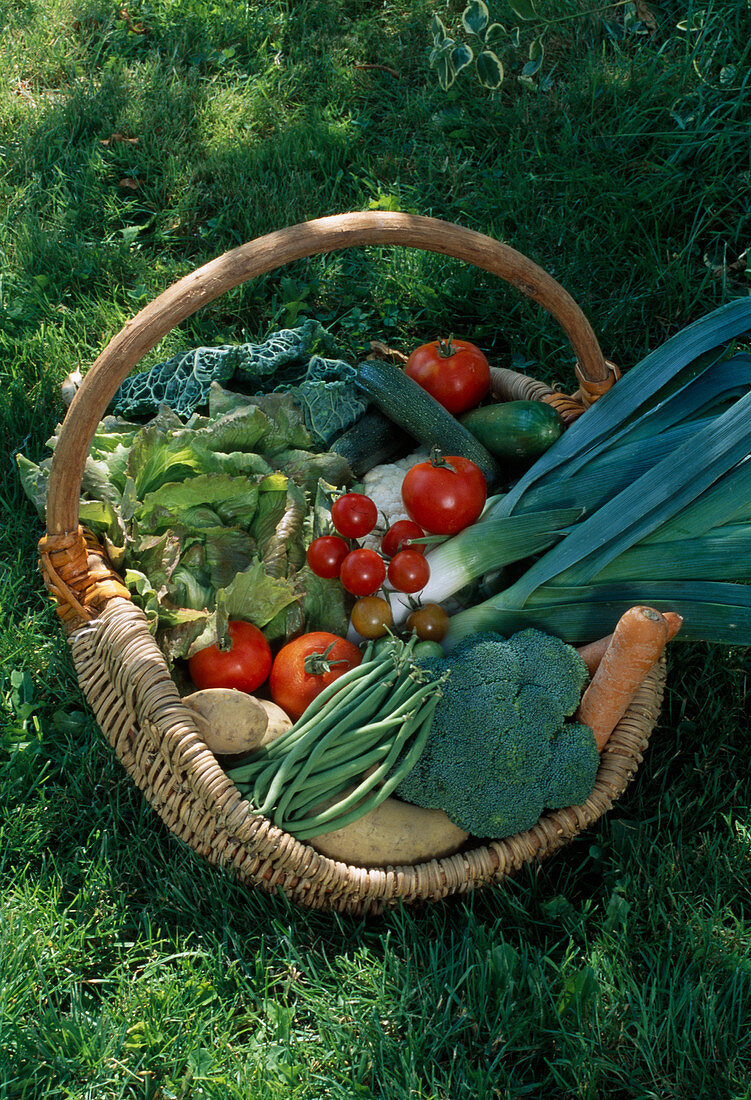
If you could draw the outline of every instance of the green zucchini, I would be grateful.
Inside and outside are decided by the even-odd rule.
[[[461,422],[491,454],[502,459],[535,459],[545,452],[559,437],[565,428],[558,411],[548,404],[540,401],[517,400],[486,405],[477,408],[462,416]]]
[[[355,477],[359,479],[376,465],[391,462],[407,454],[414,445],[409,434],[398,428],[390,419],[370,405],[362,417],[330,444],[330,450],[340,455],[346,459]]]
[[[359,364],[355,383],[385,415],[429,449],[435,444],[446,455],[460,455],[478,464],[489,484],[499,480],[500,472],[493,456],[461,423],[396,365],[376,360],[365,360]]]

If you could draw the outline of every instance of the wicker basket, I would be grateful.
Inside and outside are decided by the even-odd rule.
[[[354,246],[391,245],[415,247],[467,261],[506,280],[549,311],[563,328],[577,357],[578,391],[570,399],[519,375],[503,371],[510,397],[535,397],[556,405],[571,419],[611,386],[618,372],[603,359],[597,340],[576,303],[549,275],[516,251],[478,233],[436,219],[375,211],[323,218],[269,234],[221,256],[177,282],[145,308],[114,337],[90,369],[67,414],[54,455],[49,486],[46,535],[39,543],[43,573],[66,629],[79,682],[100,725],[127,771],[171,830],[210,862],[233,868],[242,881],[271,890],[281,889],[294,901],[311,907],[374,913],[391,904],[436,899],[498,881],[526,863],[552,854],[607,811],[635,774],[659,712],[664,684],[664,662],[654,669],[614,733],[602,758],[594,791],[585,804],[545,814],[531,830],[500,841],[472,843],[453,856],[416,865],[371,869],[334,862],[253,813],[203,742],[145,622],[97,541],[78,527],[78,507],[83,469],[93,434],[119,384],[150,349],[184,318],[232,287],[293,260]]]

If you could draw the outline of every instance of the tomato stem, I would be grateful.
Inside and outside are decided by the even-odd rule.
[[[306,673],[314,675],[324,675],[336,665],[348,663],[346,658],[331,660],[328,659],[329,655],[336,643],[332,642],[324,651],[314,652],[307,655],[304,660],[304,669]]]
[[[453,334],[450,334],[447,340],[444,340],[439,337],[437,341],[438,350],[441,357],[446,359],[451,357],[454,355]]]
[[[431,448],[429,460],[431,465],[438,468],[445,468],[455,473],[457,472],[454,466],[446,460],[439,445],[435,444]],[[415,540],[419,541],[423,540]]]

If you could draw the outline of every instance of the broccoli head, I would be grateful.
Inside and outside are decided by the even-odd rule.
[[[434,673],[449,671],[424,750],[412,771],[402,780],[395,794],[422,807],[444,810],[457,825],[477,836],[500,838],[532,827],[546,807],[567,805],[569,790],[578,797],[592,775],[588,793],[595,782],[583,735],[568,734],[565,719],[576,709],[588,672],[577,652],[560,640],[535,630],[525,630],[507,639],[496,633],[484,632],[462,641],[447,657],[429,660]],[[587,733],[594,750],[594,737],[586,727],[571,726]],[[567,753],[573,760],[568,776]]]

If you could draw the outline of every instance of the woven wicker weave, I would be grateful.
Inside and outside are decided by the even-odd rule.
[[[43,573],[65,625],[79,682],[100,725],[125,768],[171,830],[210,862],[233,868],[242,881],[269,890],[281,889],[297,903],[318,908],[376,912],[391,904],[437,899],[496,882],[528,862],[549,856],[607,811],[633,778],[659,713],[664,685],[664,662],[653,670],[615,731],[602,758],[593,794],[583,805],[545,814],[530,831],[497,842],[471,842],[456,855],[416,865],[371,869],[333,862],[252,812],[202,740],[140,611],[133,603],[95,540],[79,529],[77,520],[82,472],[93,433],[118,385],[134,366],[175,324],[231,287],[291,260],[355,245],[386,244],[418,247],[468,261],[501,277],[544,306],[560,322],[577,356],[578,393],[565,401],[574,418],[613,383],[618,371],[604,360],[593,332],[576,304],[551,277],[516,251],[471,231],[433,219],[375,211],[322,219],[268,235],[221,257],[178,282],[138,314],[107,346],[87,375],[68,412],[55,453],[49,488],[47,534],[40,544]],[[536,387],[535,396],[551,400],[546,387]]]

